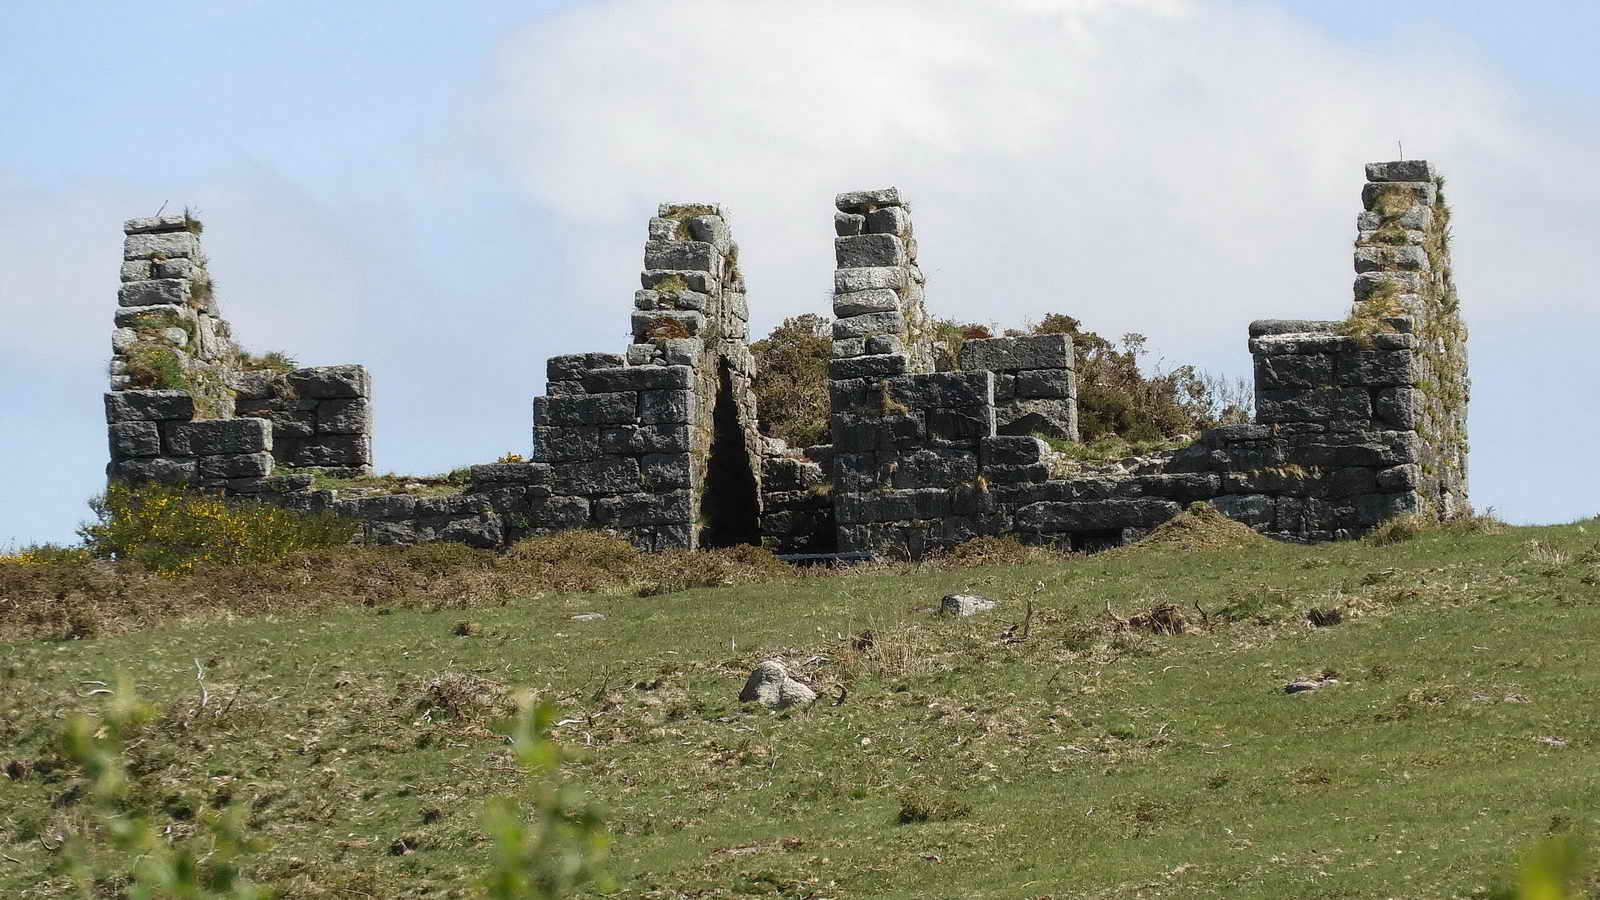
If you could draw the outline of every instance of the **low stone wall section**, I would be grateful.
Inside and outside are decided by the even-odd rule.
[[[344,476],[372,473],[372,443],[371,378],[364,365],[301,368],[284,373],[268,372],[246,372],[235,378],[235,415],[269,419],[272,424],[274,458],[279,466],[298,468],[312,467],[335,470]]]
[[[998,433],[1006,435],[1027,435],[1040,434],[1071,441],[1078,441],[1077,398],[1074,370],[1074,348],[1070,336],[1063,334],[966,340],[960,349],[960,368],[964,371],[992,371],[995,375],[996,424]]]

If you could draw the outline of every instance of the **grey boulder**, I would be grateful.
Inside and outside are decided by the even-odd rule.
[[[786,668],[780,660],[770,659],[762,662],[752,671],[739,695],[740,702],[758,702],[766,708],[782,709],[797,705],[808,705],[816,700],[816,694],[811,688],[789,676]]]

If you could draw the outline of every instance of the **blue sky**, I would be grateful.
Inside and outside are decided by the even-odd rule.
[[[378,467],[424,473],[528,449],[529,409],[549,354],[622,348],[646,219],[658,200],[726,201],[743,248],[757,332],[790,314],[827,311],[831,194],[894,183],[913,199],[934,313],[1010,324],[1064,310],[1106,334],[1142,331],[1165,359],[1246,376],[1245,325],[1258,316],[1340,317],[1349,302],[1349,252],[1364,160],[1392,158],[1396,139],[1449,174],[1457,217],[1456,266],[1473,339],[1472,496],[1516,522],[1568,520],[1600,511],[1588,460],[1595,442],[1596,225],[1600,225],[1595,34],[1600,7],[1562,3],[1209,3],[1186,0],[937,0],[793,4],[752,0],[613,1],[589,3],[331,4],[235,2],[158,16],[137,5],[13,3],[0,39],[0,88],[9,128],[0,146],[0,384],[0,415],[0,543],[69,539],[101,483],[106,448],[100,412],[123,218],[186,205],[199,209],[224,311],[251,350],[285,349],[309,365],[364,361],[375,373]]]

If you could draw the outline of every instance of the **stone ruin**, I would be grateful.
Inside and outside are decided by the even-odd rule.
[[[458,496],[348,496],[316,488],[315,476],[371,474],[370,378],[360,365],[268,371],[238,349],[212,295],[196,221],[186,214],[128,221],[107,406],[112,479],[177,483],[309,511],[330,510],[362,521],[361,539],[379,544],[450,540],[488,548],[567,528],[609,528],[647,551],[758,544],[789,554],[886,554],[916,559],[984,535],[1014,535],[1024,542],[1082,550],[1125,544],[1201,499],[1265,535],[1297,542],[1356,537],[1391,516],[1413,513],[1444,519],[1467,511],[1465,333],[1451,272],[1443,181],[1425,160],[1367,164],[1356,240],[1354,306],[1344,321],[1262,320],[1248,327],[1255,374],[1256,422],[1208,429],[1186,448],[1084,467],[1068,466],[1040,436],[1078,439],[1074,347],[1065,334],[968,340],[956,359],[936,360],[910,212],[895,188],[841,194],[835,200],[830,444],[796,449],[760,434],[744,282],[725,211],[715,204],[664,204],[650,221],[626,351],[557,356],[548,360],[546,394],[533,400],[532,461],[476,465]]]

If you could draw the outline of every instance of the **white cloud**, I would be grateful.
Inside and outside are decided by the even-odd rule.
[[[826,311],[830,196],[840,190],[895,183],[914,201],[931,305],[942,314],[1009,321],[1065,309],[1108,331],[1143,330],[1175,356],[1236,357],[1245,321],[1261,315],[1339,316],[1349,297],[1348,249],[1364,160],[1393,157],[1396,140],[1437,161],[1458,187],[1463,255],[1482,250],[1572,258],[1572,239],[1546,233],[1533,208],[1509,222],[1484,213],[1504,203],[1574,208],[1568,176],[1584,152],[1518,120],[1515,97],[1468,63],[1413,50],[1376,57],[1338,46],[1273,13],[1175,2],[812,3],[617,0],[574,10],[507,40],[487,126],[531,193],[555,212],[588,226],[577,231],[578,291],[603,314],[624,315],[644,218],[658,199],[704,199],[728,202],[744,251],[755,313],[766,323],[801,311]],[[1491,320],[1512,306],[1495,291],[1504,286],[1469,260],[1463,267],[1467,302],[1477,318]],[[1529,171],[1529,158],[1553,162]]]

